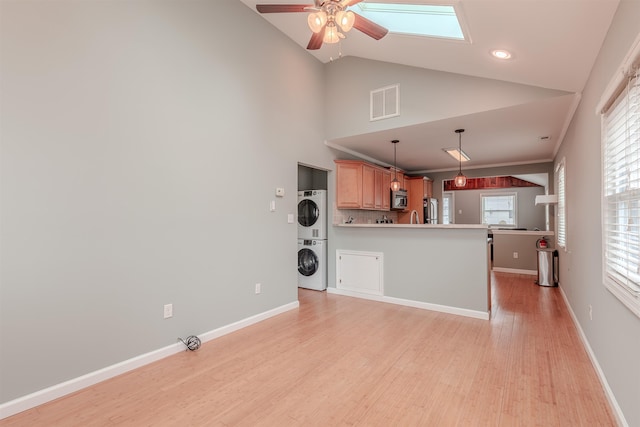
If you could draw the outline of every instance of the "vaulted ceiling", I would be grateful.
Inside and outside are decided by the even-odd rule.
[[[402,150],[398,149],[398,166],[408,171],[431,171],[455,169],[458,165],[442,152],[443,141],[456,142],[453,128],[461,126],[467,129],[463,137],[463,148],[472,158],[464,167],[475,168],[497,165],[532,163],[552,160],[568,127],[618,4],[618,0],[460,0],[446,3],[455,5],[469,40],[455,41],[390,33],[380,40],[375,40],[356,30],[351,30],[340,44],[324,44],[320,49],[308,52],[324,64],[339,56],[349,56],[514,83],[566,92],[561,95],[517,105],[369,133],[340,136],[327,142],[330,146],[386,164],[393,164],[393,154],[389,147],[391,138],[402,140]],[[307,13],[272,13],[260,15],[305,50],[311,34],[307,24]],[[500,61],[490,55],[491,49],[508,49],[513,55],[512,60]],[[257,3],[299,4],[301,1],[281,0],[270,1],[240,0],[254,10]],[[426,3],[418,0],[385,0],[386,3]],[[473,141],[473,149],[464,146],[466,140]]]

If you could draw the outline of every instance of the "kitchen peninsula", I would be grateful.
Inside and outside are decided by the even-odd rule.
[[[474,224],[335,224],[332,243],[336,256],[336,271],[330,273],[330,280],[328,292],[354,296],[484,319],[488,319],[490,315],[490,276],[489,253],[487,242],[487,226]],[[380,286],[371,288],[370,283],[354,284],[360,277],[370,277],[371,265],[366,263],[367,256],[378,261],[380,274]],[[357,278],[351,281],[347,276]]]

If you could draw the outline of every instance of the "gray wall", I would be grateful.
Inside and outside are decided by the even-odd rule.
[[[545,234],[533,235],[522,235],[493,233],[493,267],[520,270],[528,270],[536,273],[538,265],[536,242]],[[550,248],[554,247],[552,236],[546,236],[548,244]],[[513,253],[518,252],[518,258],[514,258]],[[532,283],[536,278],[532,278]]]
[[[296,212],[297,163],[331,168],[333,156],[324,144],[323,65],[239,1],[31,1],[1,1],[1,11],[1,208],[0,403],[175,343],[178,337],[202,333],[297,300],[296,224],[287,224],[287,214]],[[287,197],[277,200],[277,212],[268,212],[276,187],[285,187]],[[174,304],[174,318],[163,320],[163,304]],[[255,282],[262,282],[262,294],[254,295]]]
[[[523,228],[532,229],[536,227],[542,230],[545,230],[545,207],[541,205],[536,206],[534,202],[536,195],[544,194],[544,188],[540,187],[524,187],[520,188],[512,188],[496,190],[461,190],[453,192],[454,202],[454,223],[459,224],[481,224],[481,195],[490,195],[509,194],[516,193],[517,205],[516,209],[517,223],[517,228]]]
[[[602,279],[602,251],[600,202],[601,192],[601,138],[600,116],[595,113],[596,106],[610,80],[622,62],[639,31],[640,3],[636,0],[621,0],[613,22],[583,93],[583,97],[556,159],[566,158],[567,236],[567,251],[560,251],[560,283],[618,402],[630,426],[640,426],[640,346],[640,319],[634,315],[610,293],[605,289]],[[593,306],[593,321],[589,317],[589,305]]]
[[[555,96],[564,96],[565,92],[487,79],[461,75],[351,57],[346,58],[326,64],[327,76],[327,97],[333,102],[325,104],[327,129],[326,140],[332,139],[432,121],[521,104]],[[388,119],[369,122],[369,91],[393,84],[400,84],[400,116]]]
[[[391,297],[483,312],[488,312],[488,266],[486,229],[441,229],[377,227],[365,228],[335,227],[339,229],[333,242],[337,249],[383,253],[384,295]],[[329,286],[336,288],[335,270],[329,277]],[[458,268],[462,263],[466,268]]]

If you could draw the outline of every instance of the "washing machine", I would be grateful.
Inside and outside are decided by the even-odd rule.
[[[298,192],[298,239],[318,239],[320,240],[327,239],[327,190],[307,190]]]
[[[322,291],[326,289],[327,285],[327,240],[305,239],[298,239],[298,287]]]

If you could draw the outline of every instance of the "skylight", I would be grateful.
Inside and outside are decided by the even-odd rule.
[[[392,33],[452,39],[457,40],[464,40],[464,35],[458,18],[456,14],[454,6],[446,5],[412,4],[361,2],[353,7],[359,9],[358,13],[375,22],[387,28]]]

